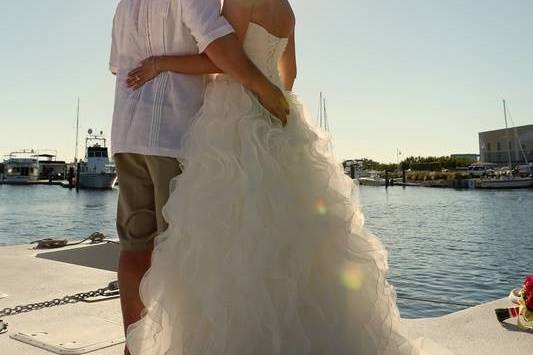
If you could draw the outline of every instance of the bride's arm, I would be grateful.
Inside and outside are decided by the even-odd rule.
[[[213,45],[207,48],[205,53],[192,55],[178,56],[156,56],[145,59],[141,64],[141,66],[133,70],[128,74],[127,83],[130,88],[137,89],[163,72],[168,71],[183,74],[197,75],[219,73],[224,72],[214,64],[209,57],[211,50],[218,57],[232,57],[232,54],[218,48],[222,46]],[[225,0],[222,9],[222,14],[234,28],[235,34],[241,45],[244,40],[249,22],[251,21],[251,16],[254,2],[246,3],[239,0]],[[227,58],[227,62],[234,62],[237,58]],[[229,38],[223,38],[220,42],[232,40]]]
[[[155,56],[147,58],[141,62],[141,66],[129,72],[127,80],[127,85],[133,89],[137,89],[141,87],[147,82],[158,76],[160,74],[167,71],[182,74],[196,75],[218,73],[222,72],[209,58],[206,54],[194,54],[196,55],[173,56]]]
[[[289,38],[288,44],[283,55],[280,60],[278,64],[280,74],[282,82],[286,91],[292,91],[293,86],[297,75],[297,64],[296,60],[295,39],[294,29]]]
[[[169,71],[177,73],[188,74],[207,74],[220,73],[223,71],[216,66],[206,54],[202,53],[203,54],[179,56],[166,56],[154,57],[156,69],[160,72]]]

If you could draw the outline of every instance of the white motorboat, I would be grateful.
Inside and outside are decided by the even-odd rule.
[[[367,171],[363,171],[360,176],[356,179],[358,181],[359,185],[370,186],[386,186],[386,179],[383,178],[379,176],[379,172],[374,170],[369,170]]]
[[[114,166],[109,159],[108,149],[106,145],[106,140],[103,136],[103,131],[98,134],[93,134],[93,130],[89,130],[89,135],[86,139],[86,153],[85,160],[80,162],[78,174],[78,187],[85,189],[109,189],[113,188],[117,176]]]
[[[360,185],[369,186],[384,186],[386,185],[386,181],[384,178],[376,177],[361,177],[357,179]]]
[[[4,161],[5,171],[4,179],[7,184],[26,184],[38,180],[39,176],[39,160],[37,154],[34,150],[20,150],[22,151],[13,152],[9,154],[7,159]]]

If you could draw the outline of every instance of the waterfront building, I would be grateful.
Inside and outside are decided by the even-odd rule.
[[[481,132],[479,134],[480,161],[504,165],[509,164],[509,160],[514,165],[524,163],[525,159],[530,162],[533,162],[533,124],[503,129]]]

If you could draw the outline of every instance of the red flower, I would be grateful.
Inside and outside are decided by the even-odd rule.
[[[523,297],[528,310],[533,311],[533,275],[530,275],[525,278],[523,286]]]

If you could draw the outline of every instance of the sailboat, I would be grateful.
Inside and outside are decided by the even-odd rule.
[[[325,132],[329,135],[331,134],[326,105],[326,101],[325,97],[321,91],[320,93],[319,112],[317,118],[317,125]],[[333,147],[331,139],[330,140],[329,147],[328,147],[331,152],[333,152]]]
[[[530,174],[528,177],[524,177],[509,175],[505,175],[495,178],[491,178],[481,179],[479,184],[479,188],[494,189],[503,189],[522,188],[526,188],[533,187],[533,176],[530,170]],[[507,101],[503,100],[503,106],[505,122],[505,127],[506,131],[507,141],[510,142],[510,138],[509,131],[507,115],[507,107],[506,102]],[[511,172],[513,171],[511,155],[511,150],[509,146],[508,153],[508,157],[509,169]],[[530,166],[529,165],[525,154],[523,154],[526,165]],[[518,143],[518,145],[523,153],[522,145]],[[515,130],[516,139],[519,140],[518,135]]]

